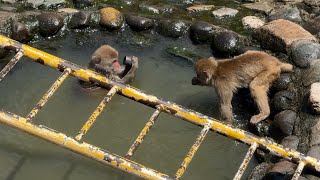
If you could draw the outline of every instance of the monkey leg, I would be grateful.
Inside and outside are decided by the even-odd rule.
[[[233,120],[232,106],[231,102],[233,97],[233,92],[231,90],[227,90],[223,89],[224,90],[219,90],[217,91],[220,101],[220,108],[221,118],[227,122],[228,124],[232,124]]]
[[[250,120],[250,123],[255,124],[263,120],[269,116],[270,114],[270,110],[267,93],[272,82],[276,80],[280,73],[280,69],[272,69],[274,70],[269,70],[262,72],[256,77],[254,79],[249,85],[250,90],[251,94],[255,101],[257,105],[259,110],[259,114],[252,116]]]

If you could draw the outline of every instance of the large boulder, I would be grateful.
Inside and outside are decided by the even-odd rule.
[[[100,25],[105,28],[109,30],[114,30],[118,29],[122,26],[124,22],[124,18],[122,13],[119,11],[111,7],[108,7],[100,9],[99,14],[100,12]]]
[[[40,35],[45,36],[43,37],[51,36],[55,35],[63,26],[64,25],[64,21],[62,16],[56,13],[44,13],[37,16],[37,20],[39,21],[39,31]]]
[[[319,59],[320,57],[320,44],[308,41],[297,41],[292,44],[291,51],[291,58],[295,65],[296,65],[301,68],[306,68],[310,66],[310,62],[315,59]]]
[[[267,49],[283,52],[289,52],[289,49],[294,42],[302,40],[306,40],[316,42],[316,38],[311,34],[300,26],[299,25],[287,20],[279,19],[270,22],[263,26],[257,29],[253,35],[259,41],[260,41],[261,46]]]

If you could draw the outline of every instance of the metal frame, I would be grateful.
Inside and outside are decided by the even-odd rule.
[[[101,86],[111,90],[97,108],[82,129],[76,138],[70,137],[41,125],[37,125],[32,122],[30,118],[26,119],[16,115],[2,111],[0,111],[0,123],[3,123],[48,141],[59,145],[65,148],[127,172],[148,179],[173,179],[167,175],[163,174],[132,161],[129,159],[147,134],[154,123],[160,112],[165,112],[184,120],[204,127],[176,174],[175,179],[180,178],[197,150],[208,131],[208,129],[247,144],[251,146],[234,179],[240,179],[253,154],[257,148],[264,150],[272,154],[300,164],[293,178],[298,178],[305,166],[320,172],[320,161],[312,157],[304,155],[295,150],[285,148],[274,142],[264,138],[259,137],[243,130],[227,125],[222,122],[176,104],[171,102],[166,101],[135,88],[109,79],[91,70],[83,68],[77,65],[52,55],[0,35],[0,47],[23,53],[23,55],[38,63],[51,67],[60,71],[64,72],[50,89],[47,94],[53,92],[58,88],[55,84],[61,84],[69,74],[79,79],[99,84]],[[156,109],[156,110],[128,152],[125,158],[102,150],[99,148],[81,141],[81,138],[94,122],[96,118],[115,93],[117,93],[128,98]],[[47,100],[52,94],[46,95],[42,98]],[[9,65],[3,69],[11,69],[13,65]],[[4,76],[1,70],[0,77]],[[41,103],[41,107],[46,103]]]

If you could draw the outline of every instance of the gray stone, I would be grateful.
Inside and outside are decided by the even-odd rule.
[[[283,91],[277,92],[274,96],[272,100],[272,104],[274,109],[278,112],[285,110],[293,109],[294,101],[294,97],[295,97],[294,93],[291,92],[287,90],[285,90]]]
[[[55,35],[63,26],[64,25],[63,18],[61,15],[54,13],[44,13],[37,16],[37,20],[39,21],[39,32],[42,36],[46,37]]]
[[[295,112],[291,110],[285,110],[275,115],[274,119],[274,123],[281,131],[285,136],[289,136],[292,135],[293,130],[295,122],[297,118],[297,116]]]
[[[320,44],[308,41],[298,41],[294,43],[293,43],[291,47],[291,59],[293,60],[294,64],[301,68],[306,68],[310,66],[310,63],[312,60],[320,58]]]
[[[313,60],[310,62],[310,66],[302,75],[302,82],[305,87],[307,87],[311,85],[311,84],[316,82],[320,82],[320,59],[315,59],[317,60]]]
[[[307,154],[307,156],[310,156],[315,158],[319,160],[320,160],[320,146],[312,146],[309,150]]]
[[[313,113],[318,114],[320,114],[320,82],[315,83],[311,84],[310,91],[309,100],[310,106],[313,112]]]
[[[186,8],[189,13],[196,12],[200,12],[212,10],[215,6],[213,5],[193,5],[191,6],[187,8]]]
[[[304,40],[312,41],[316,42],[317,41],[315,37],[307,31],[305,30],[300,26],[299,25],[287,20],[279,19],[270,22],[263,26],[257,29],[254,34],[253,34],[255,38],[259,40],[262,47],[276,51],[284,52],[288,52],[292,44],[297,41]]]
[[[301,22],[302,20],[300,16],[300,12],[298,8],[297,7],[285,6],[271,12],[268,18],[269,20],[270,21],[278,19],[284,19],[295,22]]]
[[[252,171],[248,178],[248,180],[259,180],[263,179],[263,178],[274,164],[272,163],[271,163],[264,162],[260,164],[255,167]]]
[[[74,14],[71,17],[69,24],[68,24],[71,29],[79,29],[88,27],[90,25],[91,15],[89,12],[78,12]]]
[[[320,120],[318,120],[318,121],[311,129],[311,135],[310,146],[320,145]]]
[[[64,0],[26,0],[26,1],[29,5],[30,3],[32,7],[35,8],[40,7],[38,6],[43,6],[47,8],[59,6],[64,4],[67,2]]]
[[[212,24],[210,24],[204,21],[197,21],[191,25],[190,30],[190,37],[194,43],[200,43],[211,42],[215,34],[224,30],[224,29],[218,26],[216,26]]]
[[[320,38],[320,16],[318,16],[314,18],[307,21],[303,26],[306,30],[315,35],[318,35]]]
[[[242,21],[242,25],[247,28],[254,29],[256,29],[264,25],[265,23],[266,22],[258,17],[254,16],[247,16],[243,18]]]
[[[289,161],[285,160],[284,160],[277,163],[270,169],[265,177],[265,179],[269,180],[276,179],[290,179],[290,178],[294,173],[297,166],[297,165]]]
[[[157,31],[161,34],[165,36],[176,38],[178,38],[184,36],[187,32],[189,28],[189,26],[185,21],[177,20],[161,20],[158,25],[157,27]]]
[[[284,146],[285,148],[289,148],[292,149],[297,150],[299,143],[299,137],[295,136],[289,136],[285,137],[283,140],[282,138],[281,145]]]
[[[227,8],[220,8],[220,9],[213,11],[212,12],[213,15],[218,18],[231,17],[236,15],[239,11],[235,9]]]
[[[213,41],[212,45],[212,49],[217,52],[227,56],[229,55],[233,55],[239,51],[244,45],[243,39],[238,34],[234,32],[227,31],[225,32],[221,32],[216,35]]]
[[[304,3],[309,6],[318,7],[320,6],[320,0],[303,0]]]
[[[19,41],[23,43],[28,42],[30,39],[31,41],[31,35],[25,24],[21,23],[17,21],[13,21],[11,25],[11,38],[15,40]]]
[[[140,31],[147,30],[153,28],[155,24],[153,19],[150,19],[145,17],[130,15],[126,15],[125,18],[126,22],[130,27],[132,30],[136,31]]]
[[[246,8],[260,12],[267,14],[271,12],[274,6],[272,2],[269,2],[264,0],[259,2],[253,3],[243,4],[242,6],[246,7]]]
[[[291,74],[289,73],[282,73],[278,79],[273,83],[272,88],[276,90],[277,91],[287,90],[289,86],[289,85],[292,81]]]

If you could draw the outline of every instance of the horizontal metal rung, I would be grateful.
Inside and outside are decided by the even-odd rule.
[[[24,54],[22,49],[20,49],[17,53],[4,68],[1,70],[0,75],[0,83],[2,80],[13,67],[21,58]]]
[[[77,139],[79,142],[82,138],[82,137],[89,129],[95,121],[98,116],[100,115],[103,110],[105,106],[118,91],[119,89],[115,86],[110,89],[110,90],[104,98],[100,103],[96,109],[92,114],[90,117],[79,132],[77,136],[74,138]]]
[[[187,167],[191,161],[196,152],[200,146],[204,139],[211,127],[211,122],[207,123],[206,123],[204,127],[200,133],[200,134],[191,148],[188,153],[175,175],[175,179],[177,179],[181,178],[181,177],[185,171]]]
[[[37,104],[31,111],[27,116],[26,119],[31,120],[32,120],[41,108],[46,104],[49,99],[60,86],[63,82],[68,76],[71,72],[71,70],[72,69],[68,68],[64,70],[64,71],[60,76],[50,88],[40,100]]]
[[[154,124],[159,115],[161,111],[161,109],[159,105],[157,109],[150,118],[149,120],[143,129],[140,133],[135,141],[130,148],[125,156],[125,158],[130,159],[133,155],[134,153],[142,142]]]
[[[298,166],[292,178],[292,180],[298,180],[305,166],[305,163],[301,161]]]
[[[253,143],[249,149],[239,169],[234,178],[234,180],[240,180],[248,165],[252,157],[258,146],[258,144],[257,143]]]

